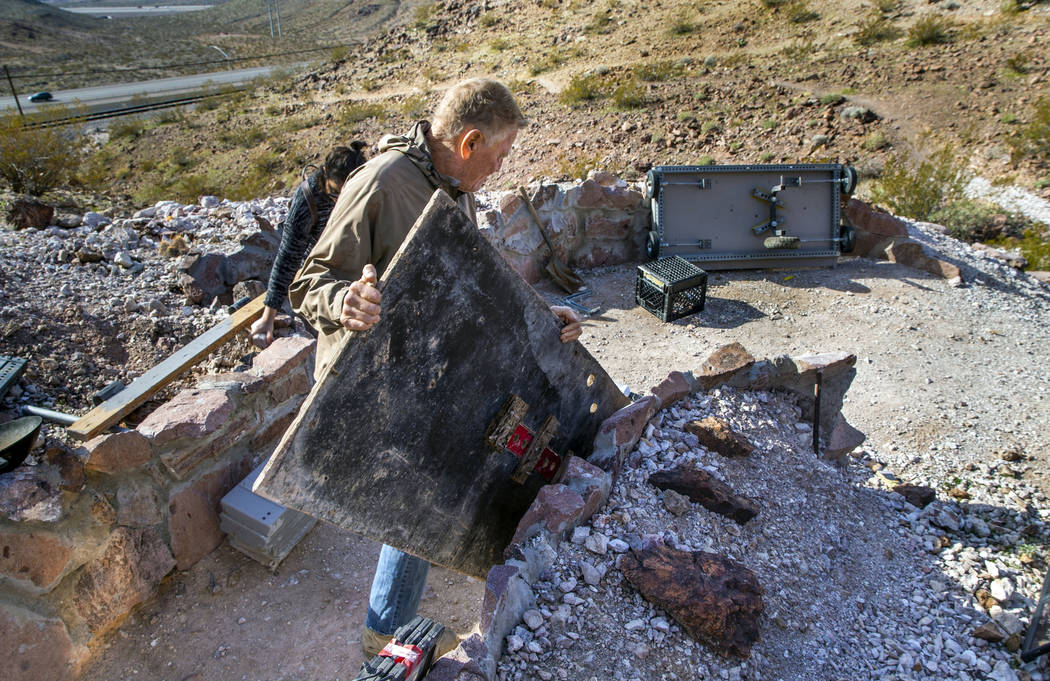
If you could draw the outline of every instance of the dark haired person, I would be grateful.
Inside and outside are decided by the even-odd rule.
[[[293,196],[283,223],[283,233],[269,279],[264,309],[259,318],[252,325],[250,331],[252,342],[263,349],[273,342],[274,319],[285,302],[289,286],[303,261],[325,228],[339,193],[348,175],[365,162],[364,142],[354,140],[349,147],[337,146],[326,157],[323,166],[300,184]]]

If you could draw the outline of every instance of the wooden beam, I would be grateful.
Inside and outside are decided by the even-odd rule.
[[[265,293],[245,305],[132,382],[129,386],[93,409],[70,426],[66,431],[76,439],[85,440],[92,438],[115,424],[184,372],[199,362],[252,322],[260,313],[264,304]]]

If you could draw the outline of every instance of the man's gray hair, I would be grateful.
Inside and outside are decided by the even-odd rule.
[[[475,78],[459,82],[447,91],[434,112],[433,134],[442,139],[452,140],[464,130],[471,127],[477,128],[491,138],[499,138],[508,132],[522,127],[527,123],[509,89],[502,83],[491,79]]]

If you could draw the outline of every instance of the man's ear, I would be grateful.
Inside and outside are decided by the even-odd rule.
[[[469,129],[462,134],[458,150],[461,157],[465,160],[470,158],[471,154],[475,152],[480,144],[484,136],[480,130],[476,129]]]

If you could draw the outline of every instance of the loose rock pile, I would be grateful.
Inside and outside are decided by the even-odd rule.
[[[1033,545],[1047,541],[1048,500],[1016,480],[994,476],[1009,463],[996,463],[963,494],[949,490],[921,509],[891,489],[901,482],[859,450],[844,469],[817,458],[811,450],[812,434],[799,406],[785,393],[741,390],[725,386],[681,400],[654,417],[619,478],[607,505],[563,544],[553,565],[535,587],[539,602],[507,638],[498,674],[503,681],[523,679],[784,679],[822,681],[837,679],[1044,679],[1043,659],[1017,670],[1013,654],[1037,597],[1045,567],[1033,558]],[[727,657],[686,634],[678,618],[646,601],[630,583],[624,567],[644,544],[660,544],[679,551],[715,553],[754,572],[761,589],[760,639],[749,650],[725,650],[748,658]],[[742,524],[650,484],[652,474],[685,465],[700,468],[754,502],[759,514]],[[721,418],[756,447],[749,456],[730,459],[707,450],[687,426],[711,416]]]
[[[281,197],[237,203],[204,196],[199,205],[183,205],[166,200],[123,219],[94,212],[74,215],[57,214],[46,228],[0,232],[0,334],[2,353],[31,358],[22,387],[16,387],[5,402],[7,409],[21,401],[72,410],[88,407],[90,395],[117,378],[126,384],[227,315],[226,307],[213,302],[215,295],[230,303],[235,281],[220,282],[209,298],[187,294],[209,284],[195,281],[193,264],[221,259],[237,281],[266,279],[278,239],[272,226],[281,223],[289,200]],[[249,350],[246,345],[232,344],[207,367],[233,366],[233,359]],[[261,284],[237,291],[246,294],[257,293]]]

